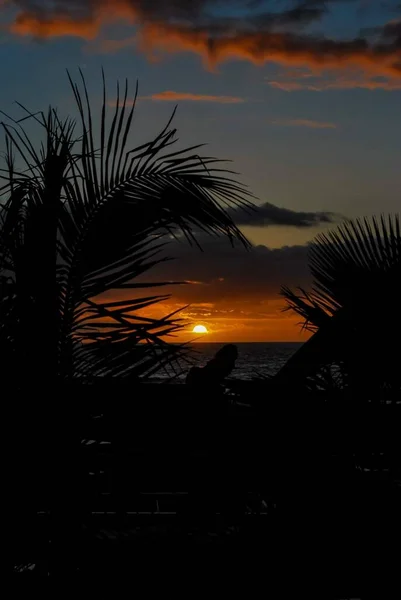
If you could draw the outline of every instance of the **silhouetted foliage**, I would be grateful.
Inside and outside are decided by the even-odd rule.
[[[311,377],[309,384],[313,386],[346,388],[363,398],[376,399],[399,396],[401,385],[399,355],[394,348],[401,336],[401,316],[399,310],[401,303],[401,239],[399,214],[394,216],[348,221],[328,233],[317,236],[310,248],[310,269],[315,281],[310,292],[300,289],[296,292],[284,287],[281,292],[287,301],[288,308],[299,314],[304,320],[303,327],[313,332],[312,336],[287,363],[278,375],[277,381],[284,377],[299,383]]]
[[[210,157],[199,157],[197,146],[180,150],[171,149],[176,139],[171,117],[164,129],[151,141],[136,147],[129,145],[138,92],[129,101],[127,81],[121,94],[118,84],[115,106],[108,127],[106,85],[103,76],[103,100],[100,123],[95,124],[84,78],[80,87],[70,79],[78,113],[78,123],[69,117],[63,121],[51,106],[47,113],[32,113],[20,104],[25,116],[18,120],[8,118],[3,124],[6,146],[5,167],[0,173],[3,183],[1,188],[0,257],[1,270],[0,287],[0,342],[2,355],[8,358],[3,371],[16,378],[23,373],[25,377],[120,375],[140,376],[151,373],[182,352],[182,346],[166,344],[165,336],[173,335],[181,326],[175,312],[160,319],[145,318],[137,311],[169,297],[158,294],[140,295],[142,289],[174,283],[139,283],[134,280],[167,258],[162,253],[167,242],[178,235],[196,244],[195,229],[239,239],[246,247],[247,241],[226,212],[223,206],[251,206],[250,194]],[[44,136],[41,145],[36,144],[36,134],[26,128],[27,123],[36,125]]]

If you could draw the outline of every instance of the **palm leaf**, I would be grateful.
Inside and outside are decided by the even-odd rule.
[[[176,334],[181,326],[174,314],[158,320],[139,318],[138,311],[161,299],[157,296],[139,296],[145,284],[136,284],[135,279],[166,259],[166,243],[177,236],[183,236],[191,243],[198,244],[196,231],[205,231],[213,235],[222,234],[247,246],[248,242],[229,216],[229,206],[252,207],[251,194],[232,178],[232,173],[221,168],[219,160],[198,154],[200,146],[175,150],[176,131],[172,126],[173,116],[153,140],[139,146],[131,146],[133,120],[138,92],[136,88],[133,100],[129,102],[127,81],[121,91],[118,85],[116,103],[108,126],[108,98],[104,75],[100,122],[95,122],[85,81],[81,72],[81,84],[77,85],[68,74],[79,118],[62,120],[54,109],[34,114],[20,104],[24,116],[19,120],[8,119],[3,123],[6,139],[6,167],[0,171],[2,205],[1,216],[0,249],[2,265],[9,270],[11,284],[2,285],[2,306],[10,318],[7,325],[2,321],[3,340],[19,368],[29,368],[31,374],[47,372],[62,376],[83,375],[141,375],[156,369],[158,354],[161,364],[180,353],[180,345],[165,345],[164,337]],[[24,127],[28,119],[36,124],[45,136],[38,148]],[[105,301],[105,294],[117,298],[128,291],[132,290],[128,300]],[[42,351],[37,351],[38,339]],[[155,345],[161,350],[155,354]]]
[[[287,288],[281,290],[287,302],[287,310],[294,311],[303,318],[305,328],[313,332],[312,336],[288,362],[279,374],[278,379],[290,378],[298,382],[315,373],[323,366],[335,362],[345,365],[348,380],[360,390],[371,395],[384,388],[400,389],[401,381],[392,342],[401,335],[401,319],[397,307],[400,303],[401,263],[400,215],[386,217],[358,219],[346,222],[335,230],[318,236],[311,245],[309,257],[311,271],[314,281],[311,292],[294,292]]]

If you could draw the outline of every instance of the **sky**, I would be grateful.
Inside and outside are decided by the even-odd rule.
[[[311,284],[307,264],[308,245],[317,233],[336,226],[342,219],[375,214],[399,212],[401,196],[401,0],[94,0],[0,0],[0,110],[16,115],[16,99],[35,111],[53,104],[65,115],[74,109],[65,69],[76,75],[82,68],[94,103],[101,103],[101,67],[110,83],[127,77],[134,87],[138,79],[140,99],[134,133],[139,144],[159,132],[177,103],[176,127],[183,146],[207,142],[207,153],[233,162],[227,166],[239,173],[238,177],[255,194],[260,210],[251,217],[236,215],[238,224],[254,246],[248,253],[240,247],[232,249],[226,239],[202,239],[203,253],[182,243],[169,245],[168,254],[176,259],[154,270],[154,279],[178,279],[193,282],[170,289],[172,297],[152,310],[156,316],[189,304],[182,314],[186,329],[179,339],[193,339],[189,331],[194,323],[205,324],[211,333],[201,339],[209,341],[294,341],[306,339],[296,316],[282,310],[285,304],[279,294],[281,284],[294,288]]]

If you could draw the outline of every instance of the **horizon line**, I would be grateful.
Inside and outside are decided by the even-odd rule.
[[[221,341],[211,340],[213,341],[203,340],[204,341],[198,340],[200,341],[176,342],[170,342],[168,343],[177,344],[189,343],[192,344],[204,344],[208,343],[219,344],[246,344],[250,343],[255,344],[300,344],[306,343],[304,341],[296,340],[260,341],[261,340],[255,341]]]

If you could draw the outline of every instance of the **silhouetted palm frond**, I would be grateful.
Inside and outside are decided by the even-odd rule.
[[[318,235],[310,247],[310,268],[314,281],[311,293],[300,289],[299,293],[283,288],[282,293],[287,302],[287,309],[293,310],[304,319],[304,327],[315,333],[292,358],[280,373],[280,377],[297,373],[296,379],[316,373],[319,368],[334,362],[343,364],[351,382],[358,382],[358,388],[368,387],[372,390],[381,386],[399,389],[400,381],[397,355],[392,345],[401,333],[401,317],[399,313],[401,281],[401,236],[399,215],[394,216],[348,221],[329,233]]]
[[[1,299],[0,339],[7,354],[14,357],[14,373],[26,367],[32,376],[43,372],[69,377],[73,375],[143,375],[181,352],[183,346],[167,344],[162,340],[178,332],[181,325],[175,314],[159,319],[144,318],[139,311],[167,297],[140,295],[143,288],[174,283],[138,284],[135,279],[165,259],[165,245],[178,235],[196,244],[196,230],[225,235],[248,246],[248,242],[230,218],[225,206],[251,207],[250,194],[212,157],[199,157],[198,146],[175,151],[176,131],[171,124],[174,115],[153,141],[131,148],[132,126],[138,91],[129,102],[127,81],[122,93],[117,85],[117,97],[109,125],[106,86],[103,76],[103,102],[97,131],[83,74],[80,87],[69,77],[78,110],[78,120],[62,120],[54,109],[34,114],[20,105],[24,115],[20,121],[8,118],[3,124],[6,140],[5,168],[0,171],[1,221],[0,225]],[[36,124],[43,134],[43,142],[37,147],[25,126],[27,122]]]

